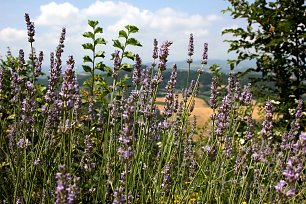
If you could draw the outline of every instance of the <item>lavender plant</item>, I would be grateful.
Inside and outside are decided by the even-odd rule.
[[[17,59],[8,52],[7,59],[0,62],[0,175],[0,203],[247,203],[302,203],[305,198],[305,134],[301,127],[301,122],[305,114],[302,99],[298,102],[295,118],[287,129],[275,126],[272,101],[267,101],[264,111],[265,117],[261,120],[254,120],[252,113],[252,86],[248,84],[242,88],[241,81],[234,73],[230,74],[228,84],[222,85],[220,70],[216,64],[209,69],[213,75],[209,103],[213,113],[203,132],[199,129],[200,124],[196,117],[191,117],[195,110],[195,102],[199,89],[201,76],[207,74],[204,70],[208,59],[208,45],[204,44],[202,61],[196,78],[187,77],[186,86],[182,91],[177,88],[178,72],[179,67],[174,63],[168,82],[163,78],[168,70],[168,59],[171,49],[172,41],[165,41],[158,46],[158,41],[154,38],[152,61],[151,65],[143,66],[140,55],[127,51],[127,46],[140,46],[139,40],[129,36],[139,31],[137,27],[129,25],[119,32],[119,39],[114,40],[113,67],[107,67],[97,60],[107,55],[102,51],[97,51],[97,46],[106,43],[102,38],[96,36],[103,32],[96,21],[87,21],[93,30],[82,35],[93,40],[82,47],[91,51],[93,56],[84,56],[83,61],[92,65],[84,65],[83,69],[91,74],[86,87],[78,84],[73,57],[69,55],[66,65],[62,65],[62,58],[66,29],[62,29],[59,43],[55,53],[50,53],[50,74],[48,87],[41,87],[35,79],[39,74],[43,59],[42,52],[35,58],[33,49],[31,65],[26,64],[23,50],[19,51]],[[190,68],[194,51],[194,37],[191,33],[187,53],[188,58],[187,63]],[[26,14],[29,41],[31,45],[34,41],[34,25]],[[166,90],[163,104],[157,104],[157,96],[162,88]],[[100,73],[96,70],[106,71],[112,81],[109,85]],[[127,77],[123,77],[123,71],[134,71]],[[133,67],[124,62],[128,59],[133,60]],[[164,79],[166,86],[161,87]]]

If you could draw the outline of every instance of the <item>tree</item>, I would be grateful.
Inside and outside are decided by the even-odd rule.
[[[229,52],[235,51],[238,55],[237,59],[233,61],[236,65],[245,60],[255,59],[258,67],[249,69],[245,72],[257,72],[261,73],[261,77],[255,81],[257,85],[258,96],[262,98],[264,96],[281,102],[276,108],[276,112],[282,113],[284,119],[290,119],[289,109],[296,107],[295,99],[305,98],[306,88],[306,32],[306,5],[304,0],[273,0],[269,1],[263,0],[256,0],[251,2],[244,0],[229,0],[232,6],[223,11],[229,12],[234,19],[246,19],[248,24],[245,28],[227,29],[223,31],[223,34],[232,34],[237,39],[231,40],[227,40],[230,44]]]

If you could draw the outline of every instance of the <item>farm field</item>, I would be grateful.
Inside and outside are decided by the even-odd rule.
[[[196,116],[197,121],[197,125],[198,127],[202,127],[203,125],[209,121],[210,117],[213,113],[213,111],[209,106],[206,101],[200,98],[195,97],[194,99],[195,101],[195,105],[194,109],[189,118],[190,118],[191,121],[193,118],[193,116]],[[258,121],[263,119],[263,117],[260,117],[260,111],[258,106],[254,106],[253,109],[252,115],[253,119]],[[163,106],[165,99],[164,97],[158,97],[157,99],[156,97],[157,106],[161,112],[162,108],[163,110],[164,104]],[[178,101],[182,101],[182,95],[180,94],[178,99],[180,100]],[[257,102],[253,100],[251,104],[255,104]]]

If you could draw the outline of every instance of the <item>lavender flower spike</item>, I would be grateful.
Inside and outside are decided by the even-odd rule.
[[[118,77],[118,73],[120,68],[120,61],[119,50],[115,50],[114,57],[114,64],[113,73],[113,77],[116,78]]]
[[[25,13],[25,19],[27,27],[28,37],[28,42],[33,43],[35,41],[34,38],[35,32],[34,23],[30,21],[30,18],[28,13]]]
[[[218,106],[218,102],[217,98],[219,93],[218,88],[218,79],[215,75],[212,80],[211,87],[211,91],[210,100],[209,104],[212,109],[216,109]]]
[[[162,45],[160,49],[159,58],[159,63],[158,68],[159,66],[160,71],[162,71],[166,70],[167,56],[168,58],[169,52],[169,48],[172,44],[174,42],[170,41],[165,41]]]
[[[189,60],[188,58],[187,63],[190,63],[188,64],[192,63],[192,59],[191,58],[194,53],[194,44],[193,42],[194,40],[192,32],[190,35],[188,48],[188,52]]]
[[[86,170],[84,171],[90,172],[95,168],[96,164],[93,160],[92,158],[93,154],[93,145],[92,140],[90,135],[86,135],[84,140],[85,148],[84,152],[84,156],[81,162],[82,167]]]
[[[154,60],[158,58],[158,42],[155,38],[154,40],[154,44],[153,55],[152,56]]]
[[[133,83],[134,85],[138,85],[140,82],[141,73],[140,68],[141,70],[141,65],[142,61],[138,54],[136,54],[135,58],[135,62],[133,74]]]
[[[174,87],[176,84],[177,71],[177,67],[175,63],[173,66],[172,74],[171,72],[170,80],[168,82],[167,87],[166,85],[167,93],[165,99],[165,105],[163,111],[162,109],[162,114],[167,117],[171,117],[172,115],[173,110],[174,106]]]
[[[27,129],[28,130],[32,130],[32,128],[31,128],[34,123],[34,117],[35,97],[34,92],[35,94],[35,89],[33,84],[29,81],[27,81],[26,84],[26,98],[24,98],[21,105],[22,105],[21,110],[21,118],[23,123],[24,121],[25,126]]]
[[[57,175],[55,177],[57,181],[57,185],[55,193],[56,195],[56,199],[54,203],[55,204],[63,204],[65,203],[72,204],[76,203],[77,197],[80,192],[79,186],[79,182],[80,178],[78,177],[73,177],[68,173],[66,173],[65,166],[60,164],[59,168],[59,172],[55,174]]]
[[[167,196],[169,194],[171,187],[171,169],[170,165],[172,164],[167,163],[164,170],[163,174],[164,174],[163,182],[161,186],[162,189],[164,194]]]
[[[265,109],[264,107],[266,114],[265,119],[264,119],[261,132],[263,138],[266,139],[267,139],[272,136],[273,132],[272,113],[272,104],[270,100],[270,99],[266,102]]]
[[[69,56],[69,60],[68,58],[67,63],[68,66],[65,72],[64,79],[63,84],[62,82],[61,90],[59,94],[60,95],[60,99],[57,103],[59,107],[64,109],[67,110],[72,108],[77,104],[79,99],[78,95],[79,95],[78,91],[78,86],[77,81],[75,76],[74,65],[74,61],[72,56]]]
[[[204,43],[204,49],[202,59],[201,64],[207,64],[208,60],[208,43]]]

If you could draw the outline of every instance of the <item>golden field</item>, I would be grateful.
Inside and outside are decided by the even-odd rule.
[[[195,106],[193,111],[190,117],[191,119],[195,114],[197,121],[197,125],[198,127],[202,127],[210,118],[210,117],[213,112],[213,111],[206,102],[202,99],[196,97],[195,100]],[[262,118],[259,113],[260,113],[260,110],[258,106],[253,106],[253,111],[252,115],[255,120],[259,120]],[[157,105],[160,111],[162,110],[164,106],[163,104],[165,100],[164,97],[158,97],[160,98],[156,98]],[[182,99],[182,95],[180,93],[179,97],[179,101],[183,100]],[[255,104],[255,101],[253,101],[253,104]]]

